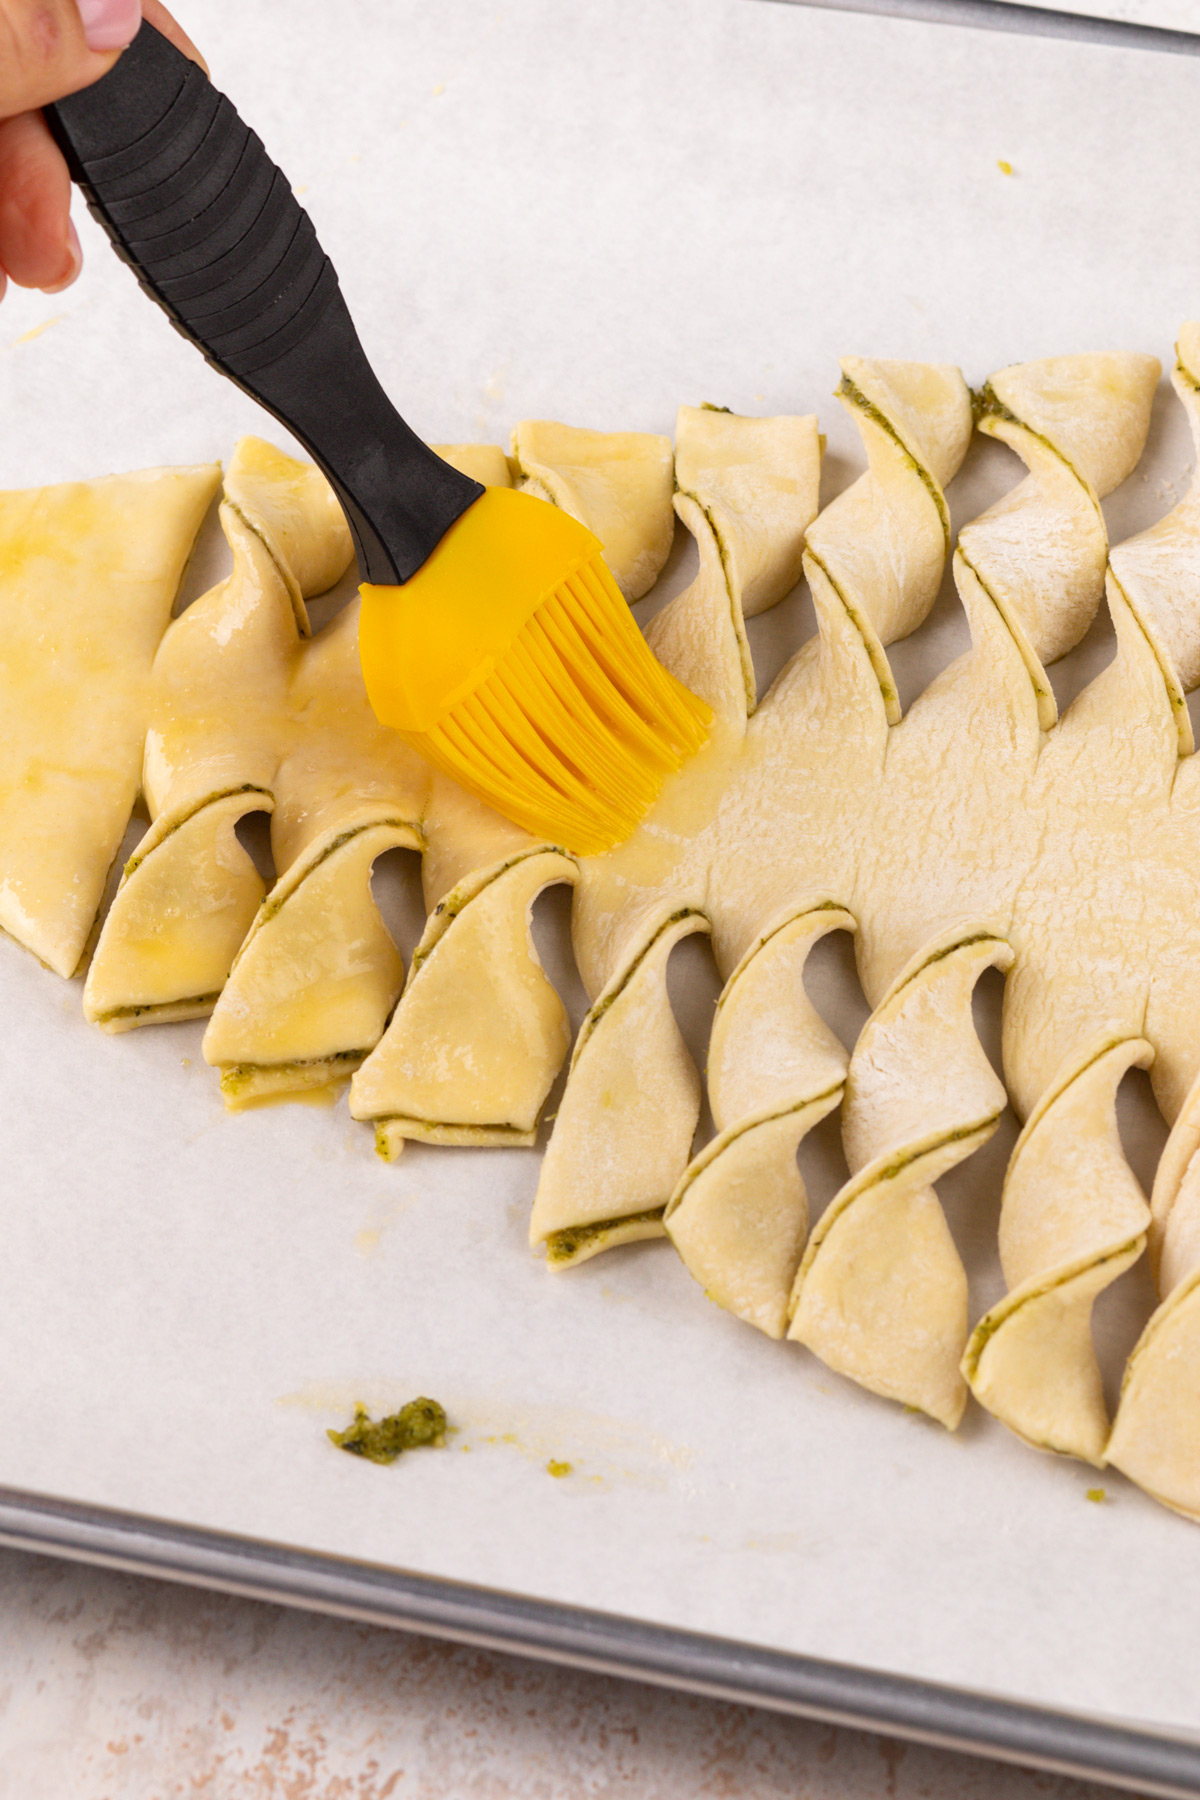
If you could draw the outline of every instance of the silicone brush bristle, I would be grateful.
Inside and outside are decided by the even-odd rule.
[[[654,658],[601,556],[569,575],[534,612],[489,677],[427,732],[404,731],[407,741],[461,785],[536,836],[584,855],[599,854],[626,839],[655,801],[664,780],[705,743],[712,712]]]

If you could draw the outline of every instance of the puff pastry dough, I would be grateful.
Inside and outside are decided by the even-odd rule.
[[[81,959],[139,788],[151,668],[198,527],[219,484],[220,470],[214,466],[142,473],[0,496],[0,681],[5,729],[0,736],[0,925],[60,975],[71,976]]]
[[[138,787],[151,817],[103,925],[84,989],[87,1013],[107,1029],[211,1011],[204,1049],[234,1103],[352,1074],[351,1107],[392,1157],[406,1141],[527,1145],[569,1042],[565,1014],[532,944],[529,909],[548,884],[572,883],[575,957],[591,998],[541,1171],[530,1234],[559,1268],[636,1239],[667,1237],[709,1297],[769,1337],[803,1344],[836,1371],[954,1427],[970,1393],[1029,1443],[1120,1468],[1169,1505],[1200,1518],[1200,979],[1194,896],[1200,839],[1200,785],[1185,697],[1200,681],[1200,498],[1189,496],[1153,529],[1109,552],[1100,502],[1137,464],[1160,370],[1151,356],[1066,356],[999,371],[973,398],[956,368],[846,358],[838,395],[863,437],[866,472],[819,513],[820,436],[814,417],[748,419],[708,408],[681,408],[675,440],[527,422],[512,447],[452,446],[443,452],[486,482],[521,482],[596,529],[631,600],[654,585],[671,545],[672,509],[696,543],[697,576],[648,628],[656,653],[715,709],[713,736],[625,846],[583,862],[528,837],[425,768],[373,721],[358,672],[353,605],[312,637],[305,602],[338,580],[351,555],[343,520],[321,477],[254,439],[238,447],[220,511],[233,572],[173,623],[169,609],[192,536],[217,484],[215,470],[170,471],[0,499],[0,691],[16,727],[0,750],[0,923],[63,975],[77,966]],[[1008,1292],[969,1332],[967,1279],[937,1198],[936,1180],[990,1137],[1009,1095],[1024,1123],[1003,1190],[999,1247]],[[1116,1422],[1108,1421],[1090,1325],[1093,1301],[1150,1244],[1162,1299],[1130,1360]],[[666,996],[671,949],[692,932],[708,934],[722,979],[706,1070],[716,1136],[693,1155],[702,1089]],[[927,616],[949,557],[972,644],[903,715],[887,649]],[[871,1015],[849,1055],[811,1006],[802,979],[814,943],[850,931]],[[396,844],[420,849],[429,919],[407,978],[369,890],[372,864]],[[945,495],[976,425],[1016,453],[1025,475],[953,543]],[[804,570],[819,625],[760,703],[744,621],[785,596]],[[1120,1080],[1146,1066],[1172,1133],[1148,1204],[1123,1155],[1113,1107]],[[849,1178],[811,1231],[795,1152],[806,1131],[840,1103]],[[1059,719],[1047,666],[1079,642],[1107,590],[1117,656]],[[1002,1083],[977,1043],[971,993],[986,968],[1007,972]],[[1182,331],[1173,381],[1200,445],[1200,325]],[[236,834],[246,812],[269,811],[276,876],[268,891]],[[90,707],[86,754],[68,761],[62,747]]]

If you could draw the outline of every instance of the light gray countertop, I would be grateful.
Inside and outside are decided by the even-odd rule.
[[[5,1550],[0,1551],[0,1800],[386,1800],[599,1800],[622,1794],[641,1800],[1018,1800],[1104,1800],[1113,1790],[849,1731],[391,1632]]]

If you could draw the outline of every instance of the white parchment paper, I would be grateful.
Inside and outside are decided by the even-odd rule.
[[[524,1244],[538,1153],[410,1149],[386,1168],[345,1110],[293,1105],[227,1117],[191,1024],[107,1038],[82,1022],[79,991],[0,941],[0,1481],[1098,1713],[1200,1730],[1194,1650],[1200,1603],[1200,1534],[1112,1476],[1035,1455],[973,1407],[955,1437],[843,1383],[800,1349],[772,1344],[707,1304],[667,1245],[632,1247],[552,1278]],[[1177,325],[1200,312],[1200,63],[741,0],[454,0],[180,2],[222,83],[295,182],[336,265],[380,377],[426,437],[503,441],[519,416],[669,431],[678,401],[711,400],[750,412],[818,410],[829,437],[828,494],[862,466],[856,437],[829,397],[844,352],[958,361],[973,384],[1006,362],[1084,348],[1138,348],[1168,359]],[[270,423],[179,341],[85,220],[85,277],[65,296],[14,296],[0,308],[0,483],[22,485],[227,453],[238,433]],[[450,1449],[379,1470],[333,1452],[323,1434],[359,1400],[387,1408],[423,1391],[443,1399],[460,1430]],[[994,1219],[1009,1131],[943,1185],[980,1313],[996,1291]],[[1114,538],[1142,528],[1181,492],[1191,455],[1173,401],[1163,392],[1145,465],[1107,507]],[[966,639],[951,593],[895,662],[907,700]],[[1013,484],[1018,466],[996,446],[976,446],[950,496],[961,520]],[[848,1030],[862,1014],[845,954],[833,946],[817,968],[818,1001]],[[1100,1326],[1115,1349],[1127,1347],[1153,1300],[1141,1270],[1106,1304]],[[681,1009],[698,1026],[716,989],[701,946],[687,945],[676,966]],[[800,598],[755,627],[764,668],[812,629]],[[833,1127],[802,1152],[818,1204],[837,1183]],[[1101,626],[1057,681],[1065,692],[1111,653]],[[552,900],[544,925],[565,984],[562,905]],[[1151,1169],[1155,1130],[1142,1118],[1129,1141]]]

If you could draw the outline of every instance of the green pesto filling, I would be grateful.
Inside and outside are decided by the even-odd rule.
[[[895,1178],[909,1166],[944,1146],[960,1142],[975,1135],[994,1121],[996,1115],[992,1115],[956,1129],[937,1139],[935,1143],[925,1145],[917,1149],[899,1154],[897,1158],[879,1170],[873,1178],[873,1183],[887,1181]]]
[[[166,1001],[118,1007],[97,1015],[97,1024],[104,1024],[117,1019],[131,1019],[159,1013],[181,1007],[213,1007],[220,997],[220,989],[209,993],[193,996],[185,996]]]
[[[277,894],[266,900],[260,910],[258,924],[263,924],[278,914],[289,898],[320,865],[352,840],[367,831],[379,828],[411,829],[410,821],[390,818],[370,821],[345,830],[330,841],[312,863],[303,870],[296,883],[287,893],[281,896]]]
[[[789,917],[758,940],[751,951],[747,953],[734,973],[739,977],[764,948],[780,933],[799,920],[822,911],[848,911],[839,901],[828,900]],[[718,1012],[730,994],[735,977],[731,977],[716,1004]]]
[[[147,850],[137,849],[124,866],[123,875],[127,880],[146,858],[168,840],[170,836],[208,807],[228,798],[244,794],[255,794],[267,799],[271,798],[269,791],[254,784],[247,783],[240,786],[218,791],[207,796],[179,818],[159,840]]]
[[[447,1427],[447,1417],[444,1408],[435,1401],[422,1396],[405,1405],[396,1413],[377,1421],[370,1420],[366,1407],[357,1404],[353,1423],[343,1431],[328,1430],[327,1435],[332,1443],[349,1453],[379,1464],[391,1464],[405,1451],[424,1446],[439,1447],[443,1444]]]
[[[604,1015],[624,991],[637,969],[665,931],[672,925],[689,917],[704,917],[697,908],[688,906],[677,910],[665,920],[629,966],[619,986],[595,1006],[585,1020],[580,1032],[575,1054],[577,1058],[584,1045]]]
[[[1014,638],[1016,644],[1015,628],[1004,608],[980,571],[963,548],[961,539],[955,551],[975,577],[986,596],[997,609],[1006,628]],[[1026,670],[1037,698],[1052,698],[1052,691],[1047,685],[1037,680],[1032,668],[1026,660]],[[1017,646],[1019,653],[1021,648],[1018,642]]]
[[[975,424],[980,424],[985,418],[996,417],[1010,423],[1028,428],[997,395],[990,381],[986,381],[981,389],[971,391],[972,416]]]
[[[947,551],[951,541],[951,526],[945,500],[940,488],[929,471],[917,459],[903,442],[891,421],[857,386],[847,375],[843,374],[836,393],[848,401],[883,430],[893,441],[919,477],[934,503],[942,526]]]
[[[551,1234],[546,1241],[547,1260],[551,1263],[564,1263],[575,1259],[581,1251],[617,1231],[627,1227],[662,1222],[665,1206],[633,1214],[585,1225],[567,1228]]]
[[[296,1074],[319,1067],[335,1070],[338,1065],[362,1063],[370,1052],[366,1048],[332,1053],[324,1057],[270,1064],[241,1063],[230,1065],[222,1072],[220,1085],[223,1092],[232,1096],[241,1092],[263,1074]]]
[[[1018,416],[998,397],[989,381],[979,390],[971,393],[973,419],[976,425],[988,418],[996,418],[1016,426],[1038,441],[1063,463],[1086,488],[1087,484],[1073,464],[1053,442]]]
[[[744,628],[744,621],[739,600],[735,598],[735,582],[731,553],[715,517],[697,493],[679,487],[678,492],[698,506],[709,526],[717,546],[730,605],[731,622],[741,661],[748,711],[752,713],[757,706],[757,684]],[[729,412],[727,408],[710,407],[706,404],[704,409],[716,412]]]
[[[529,1135],[527,1130],[507,1122],[483,1123],[476,1121],[455,1121],[423,1119],[412,1115],[388,1114],[377,1116],[374,1121],[377,1130],[391,1125],[400,1126],[409,1124],[433,1130],[450,1130],[508,1134],[523,1139]]]
[[[718,405],[711,402],[705,401],[701,403],[700,410],[708,411],[721,414],[732,415],[732,409],[726,406]]]
[[[1186,699],[1179,687],[1177,677],[1165,662],[1129,594],[1110,565],[1107,572],[1131,612],[1159,666],[1167,690],[1169,703],[1177,713],[1186,709]]]
[[[999,944],[1008,942],[994,933],[983,931],[962,939],[957,940],[931,955],[914,973],[909,982],[916,979],[924,970],[933,966],[964,948],[980,943],[994,942]],[[905,987],[897,991],[902,993],[909,984],[905,982]]]
[[[1093,1263],[1024,1296],[1014,1305],[1007,1305],[1010,1296],[996,1304],[974,1329],[967,1354],[970,1374],[977,1373],[986,1346],[1005,1324],[1027,1305],[1069,1285],[1080,1273],[1087,1273],[1125,1255],[1138,1239],[1134,1238],[1099,1258]],[[1079,1074],[1083,1074],[1093,1065],[1089,1063]],[[1047,1443],[1046,1448],[1055,1449],[1053,1445]]]
[[[557,844],[538,844],[537,849],[525,851],[503,863],[488,880],[464,898],[454,899],[448,896],[437,903],[429,916],[430,920],[446,916],[447,927],[473,900],[481,895],[493,882],[530,857],[547,853],[558,854],[577,862],[573,852]],[[418,970],[440,944],[445,933],[443,932],[434,944],[424,950],[419,946],[414,953],[411,964],[408,985],[410,985]]]
[[[876,635],[872,626],[867,625],[822,557],[810,546],[806,546],[806,553],[821,571],[837,595],[853,625],[863,638],[864,646],[868,644],[871,637]],[[898,694],[894,685],[883,676],[872,659],[872,667],[885,702],[898,701]],[[883,654],[884,667],[888,668],[885,652]]]

